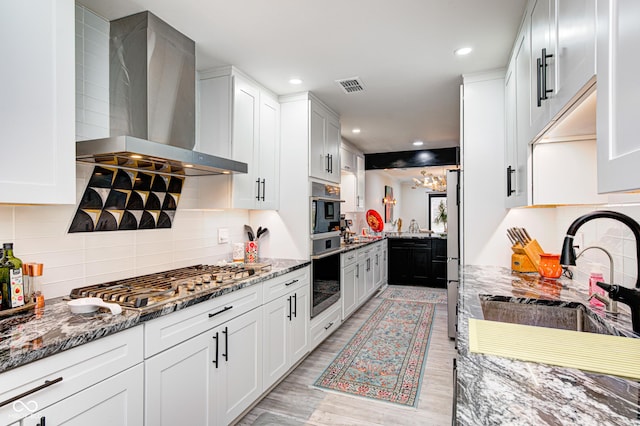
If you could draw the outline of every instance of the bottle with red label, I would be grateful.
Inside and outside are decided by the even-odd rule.
[[[13,243],[3,243],[3,256],[0,260],[0,283],[2,290],[2,303],[4,309],[10,309],[22,306],[27,302],[25,298],[22,271],[22,261],[13,255]]]

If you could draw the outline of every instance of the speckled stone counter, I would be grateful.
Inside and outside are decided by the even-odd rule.
[[[360,249],[361,248],[384,240],[382,239],[374,239],[376,240],[371,239],[373,240],[355,242],[347,244],[342,243],[339,252],[342,253]]]
[[[395,238],[398,239],[422,239],[433,238],[446,239],[448,236],[434,233],[421,233],[399,232],[401,233],[395,232],[385,233],[385,237],[389,239]]]
[[[77,346],[137,325],[145,321],[159,317],[243,288],[261,283],[265,281],[307,266],[311,262],[303,260],[263,259],[262,262],[272,264],[271,271],[257,277],[218,287],[207,292],[198,293],[192,297],[183,299],[178,302],[166,304],[158,308],[141,311],[130,309],[124,309],[121,315],[114,315],[101,311],[89,314],[72,314],[63,298],[47,300],[44,309],[32,311],[6,318],[0,318],[0,373]]]
[[[579,302],[588,307],[587,284],[566,279],[556,280],[541,279],[538,274],[524,274],[512,273],[509,269],[496,267],[471,267],[461,269],[458,332],[457,407],[456,412],[459,425],[640,425],[640,384],[634,381],[603,375],[586,373],[578,370],[473,353],[468,352],[468,318],[484,319],[478,294],[506,296],[525,304],[529,298]],[[612,326],[622,335],[639,337],[631,330],[630,318],[627,307],[619,304],[620,314],[616,317],[594,309],[607,325]]]

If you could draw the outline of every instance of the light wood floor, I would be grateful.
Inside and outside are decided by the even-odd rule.
[[[239,421],[239,425],[253,425],[260,415],[265,413],[257,424],[326,425],[334,426],[339,425],[450,425],[452,404],[452,360],[455,356],[454,342],[447,337],[447,319],[446,304],[438,304],[436,308],[419,401],[417,409],[403,407],[392,404],[321,391],[310,387],[322,372],[381,302],[381,299],[374,296],[345,322],[341,327],[311,353],[295,370],[243,418]]]

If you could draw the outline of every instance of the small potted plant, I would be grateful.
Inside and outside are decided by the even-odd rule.
[[[438,224],[442,223],[444,226],[444,233],[448,232],[447,231],[447,210],[446,205],[444,201],[440,201],[440,202],[437,207],[437,213],[434,219],[434,223]]]

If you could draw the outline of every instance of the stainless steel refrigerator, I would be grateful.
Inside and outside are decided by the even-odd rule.
[[[461,241],[460,212],[461,204],[460,170],[448,170],[447,173],[447,301],[448,323],[448,336],[451,338],[456,338],[459,268],[460,263]]]

